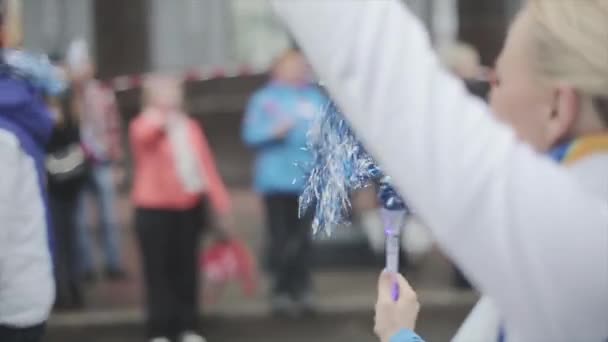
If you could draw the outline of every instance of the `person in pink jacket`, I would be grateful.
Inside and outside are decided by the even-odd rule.
[[[167,342],[176,337],[182,342],[204,342],[204,338],[197,334],[198,304],[198,284],[197,249],[203,221],[203,212],[208,200],[220,217],[226,217],[230,212],[230,202],[228,193],[216,167],[215,162],[202,129],[197,122],[187,116],[182,109],[182,87],[178,81],[170,77],[154,76],[147,81],[144,96],[144,108],[141,114],[131,123],[129,133],[134,156],[134,184],[132,199],[135,209],[135,224],[142,255],[147,299],[147,335],[153,342]]]

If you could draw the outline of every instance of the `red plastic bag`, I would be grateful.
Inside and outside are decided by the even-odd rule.
[[[247,296],[253,296],[257,289],[257,270],[254,257],[248,248],[242,241],[235,239],[228,240],[219,240],[215,242],[203,251],[200,256],[200,266],[202,267],[205,281],[205,296],[206,302],[215,302],[227,284],[234,281],[239,282],[243,293]]]

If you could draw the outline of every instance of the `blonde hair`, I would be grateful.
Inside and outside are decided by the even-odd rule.
[[[146,77],[143,83],[142,92],[142,103],[144,107],[153,106],[157,105],[162,102],[164,104],[171,102],[171,103],[179,106],[183,106],[183,82],[176,76],[165,74],[154,74],[146,76]]]
[[[577,89],[582,95],[587,96],[594,102],[595,107],[603,121],[608,124],[608,89],[608,0],[528,0],[528,6],[531,22],[532,46],[536,55],[534,60],[542,78],[548,81],[563,81]]]

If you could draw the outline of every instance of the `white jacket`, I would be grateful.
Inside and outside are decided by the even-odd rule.
[[[48,244],[44,205],[33,159],[21,149],[17,140],[12,133],[0,129],[0,325],[7,325],[15,327],[27,327],[39,324],[47,320],[54,300],[54,282],[51,259]]]
[[[470,313],[451,342],[484,342],[488,341],[495,342],[499,332],[502,322],[501,315],[493,300],[487,296],[483,296]],[[569,169],[578,180],[583,187],[591,194],[608,197],[608,153],[603,152],[591,155],[583,159],[572,165]]]
[[[433,52],[422,24],[397,0],[367,1],[359,0],[288,1],[274,0],[276,8],[336,101],[370,151],[393,178],[396,185],[410,205],[431,228],[439,244],[482,291],[493,299],[502,314],[510,342],[605,341],[608,337],[608,197],[588,194],[574,177],[563,168],[517,141],[511,130],[494,120],[487,105],[467,93],[463,84],[442,68]]]

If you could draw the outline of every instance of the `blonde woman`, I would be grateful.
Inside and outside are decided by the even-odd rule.
[[[389,173],[412,207],[430,227],[442,248],[496,306],[506,341],[606,341],[608,337],[608,209],[608,50],[605,45],[608,34],[608,2],[604,0],[530,0],[513,24],[503,52],[499,59],[489,107],[466,92],[463,84],[440,66],[421,23],[397,0],[375,1],[327,1],[320,2],[294,2],[276,1],[276,6],[301,46],[364,142]],[[382,341],[412,341],[418,303],[408,285],[401,279],[400,284],[406,299],[395,302],[385,295],[393,282],[381,280],[379,301],[376,310],[376,331]],[[557,146],[557,154],[572,154],[569,169],[555,163],[545,154]],[[483,341],[496,341],[500,336],[493,336]]]

